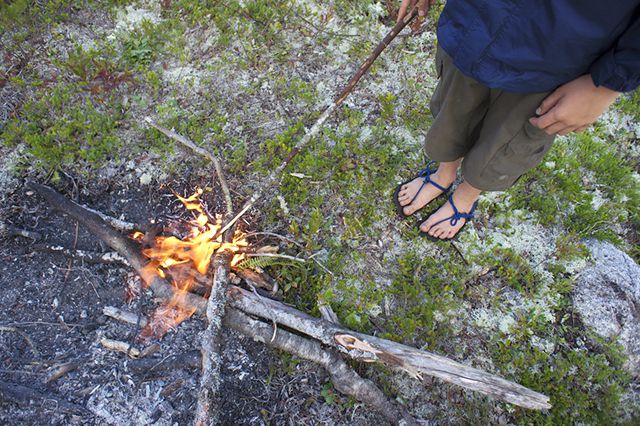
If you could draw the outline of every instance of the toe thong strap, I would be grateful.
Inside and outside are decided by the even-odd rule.
[[[452,216],[446,218],[439,221],[432,225],[433,226],[437,225],[446,221],[449,220],[451,226],[456,226],[459,220],[462,219],[468,220],[473,219],[475,210],[477,206],[477,200],[473,205],[470,211],[466,213],[461,213],[457,208],[454,203],[451,194],[448,198],[448,201],[451,205],[453,209],[454,213]]]
[[[415,200],[426,184],[430,183],[432,185],[438,189],[446,193],[451,189],[451,185],[446,188],[440,185],[431,179],[430,176],[437,171],[437,164],[433,161],[429,161],[424,169],[419,172],[418,176],[423,178],[422,184],[410,202],[410,205]]]

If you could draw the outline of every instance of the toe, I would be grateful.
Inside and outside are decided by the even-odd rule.
[[[410,204],[403,208],[403,211],[405,215],[409,215],[413,214],[415,210],[411,204]]]

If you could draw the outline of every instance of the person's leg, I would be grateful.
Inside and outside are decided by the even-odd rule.
[[[483,121],[478,140],[468,152],[462,164],[462,173],[464,180],[451,196],[458,212],[465,213],[470,211],[482,191],[491,191],[504,190],[512,186],[519,177],[538,164],[550,148],[554,138],[529,123],[529,118],[535,115],[535,110],[548,93],[520,94],[492,90],[492,102]],[[451,203],[447,202],[420,226],[421,230],[436,238],[446,239],[453,238],[467,219],[456,220],[454,225],[446,219],[455,214]]]
[[[438,170],[429,178],[442,188],[446,188],[456,179],[456,173],[462,158],[471,148],[479,133],[479,125],[490,103],[490,90],[476,81],[459,72],[449,56],[440,48],[436,56],[437,73],[440,79],[431,100],[430,106],[434,119],[425,139],[424,151],[428,158],[440,163]],[[423,185],[424,180],[421,176],[399,188],[398,199],[405,215],[411,215],[425,206],[442,193],[442,190],[433,185]]]

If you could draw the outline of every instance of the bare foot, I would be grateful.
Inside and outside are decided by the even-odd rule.
[[[398,194],[398,202],[403,208],[403,213],[407,216],[411,215],[424,207],[441,194],[444,192],[431,184],[427,183],[420,189],[424,181],[424,177],[419,177],[406,184],[402,185]],[[430,180],[444,188],[449,187],[455,179],[459,161],[455,161],[448,163],[441,163],[437,171],[430,176]]]
[[[452,224],[450,220],[444,220],[454,215],[454,211],[450,202],[446,202],[443,206],[434,213],[424,222],[420,226],[420,230],[433,237],[444,240],[453,238],[467,221],[467,219],[461,218]],[[470,212],[479,196],[481,191],[473,187],[466,182],[462,182],[452,195],[452,199],[459,213],[466,213]]]

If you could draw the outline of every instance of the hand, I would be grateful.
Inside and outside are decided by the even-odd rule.
[[[621,94],[603,86],[595,86],[590,74],[586,74],[558,88],[545,98],[536,111],[537,116],[529,120],[531,124],[543,130],[550,135],[554,134],[565,135],[573,131],[580,132],[599,118],[616,99]]]
[[[407,12],[417,5],[418,9],[418,17],[425,17],[430,7],[434,4],[436,0],[403,0],[398,13],[397,22],[400,22],[405,16]]]

